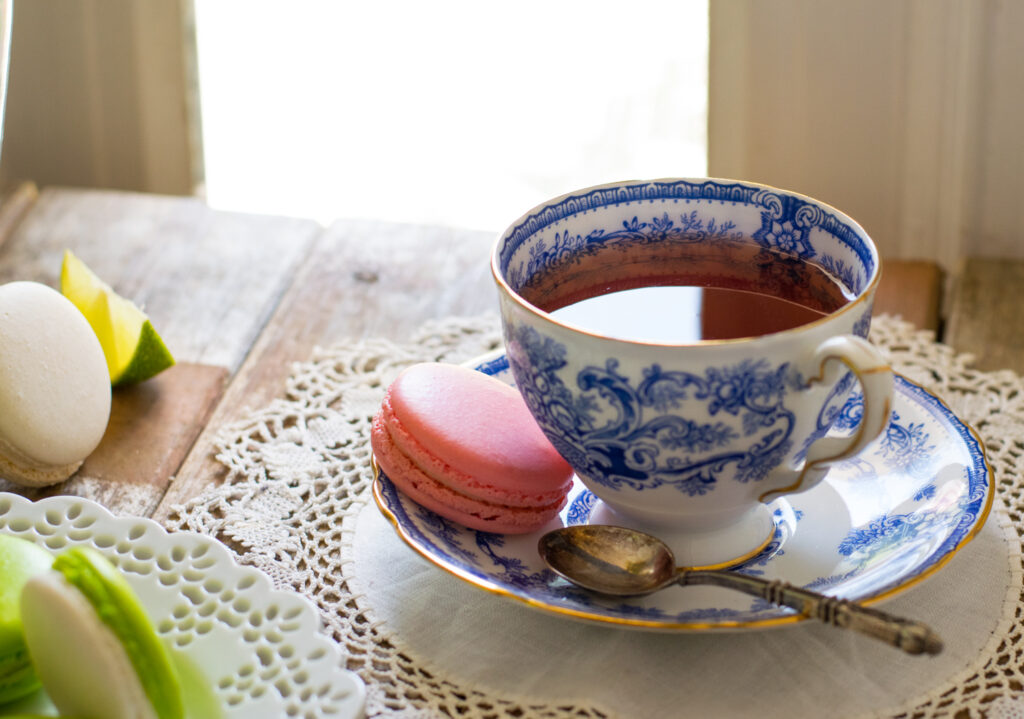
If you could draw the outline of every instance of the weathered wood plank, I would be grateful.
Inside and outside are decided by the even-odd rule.
[[[57,287],[63,251],[70,248],[118,292],[144,307],[180,365],[135,388],[115,391],[111,420],[102,444],[72,479],[46,493],[75,493],[97,500],[117,513],[148,514],[154,509],[207,420],[229,377],[242,363],[289,284],[295,269],[322,228],[314,221],[213,211],[199,200],[117,192],[47,189],[17,230],[0,249],[0,282],[27,278]]]
[[[214,211],[197,199],[105,191],[47,188],[15,234],[0,249],[0,283],[25,278],[57,287],[63,251],[69,248],[117,291],[143,307],[175,356],[181,362],[223,366],[234,372],[240,365],[287,286],[292,271],[322,228],[314,221]]]
[[[975,358],[975,366],[984,370],[1009,369],[1024,374],[1024,261],[971,258],[965,261],[954,286],[945,341],[958,351],[972,354]]]
[[[60,494],[83,496],[98,502],[120,514],[148,515],[155,509],[167,486],[208,419],[224,388],[227,372],[224,368],[185,363],[176,365],[147,382],[113,390],[111,413],[104,439],[72,477],[61,484],[39,489],[18,488],[0,479],[0,491],[13,491],[33,499]]]
[[[944,277],[942,269],[935,262],[910,260],[883,260],[881,281],[876,294],[874,313],[897,315],[918,327],[938,332],[941,324],[941,305]]]
[[[167,517],[173,506],[222,481],[226,470],[213,459],[213,439],[223,426],[242,417],[249,408],[260,408],[282,394],[292,362],[309,359],[314,346],[325,346],[344,339],[377,336],[402,340],[429,318],[453,315],[477,315],[497,308],[497,296],[487,261],[493,234],[391,223],[387,222],[338,222],[320,237],[243,366],[230,384],[222,400],[154,515],[158,521]]]

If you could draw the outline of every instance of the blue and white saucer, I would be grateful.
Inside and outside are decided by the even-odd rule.
[[[736,571],[785,581],[832,595],[870,602],[892,596],[935,573],[982,528],[994,497],[991,474],[980,438],[933,394],[897,375],[894,408],[888,430],[859,457],[835,465],[822,483],[805,492],[778,499],[770,505],[776,521],[776,534],[765,550]],[[805,618],[791,610],[716,587],[673,587],[644,598],[607,598],[579,589],[545,568],[536,550],[539,536],[550,529],[587,522],[599,500],[577,481],[559,518],[538,532],[524,535],[504,535],[471,530],[426,510],[400,492],[382,472],[372,487],[377,505],[409,546],[434,564],[477,587],[558,614],[602,623],[659,630],[708,630],[765,627],[795,622]],[[471,364],[478,370],[512,383],[505,354],[494,353]]]

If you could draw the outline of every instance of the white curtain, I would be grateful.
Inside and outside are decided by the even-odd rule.
[[[1024,3],[988,0],[711,0],[710,50],[709,173],[746,178],[801,191],[833,204],[862,223],[888,257],[935,259],[951,270],[966,255],[1024,256],[1024,204],[1020,197],[1024,167],[1024,81],[1020,78],[1024,60]]]

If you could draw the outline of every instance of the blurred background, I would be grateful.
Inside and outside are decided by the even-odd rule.
[[[202,196],[216,208],[314,218],[371,217],[499,231],[536,202],[587,185],[619,179],[706,175],[754,180],[803,192],[837,205],[864,225],[888,257],[932,259],[949,268],[963,255],[1024,256],[1022,185],[1024,146],[1021,129],[1024,3],[1006,0],[639,0],[628,3],[522,0],[511,5],[460,0],[355,2],[344,0],[15,0],[2,177],[38,183]]]

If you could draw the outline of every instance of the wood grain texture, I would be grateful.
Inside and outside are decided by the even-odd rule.
[[[106,432],[100,444],[71,478],[61,484],[39,489],[20,488],[0,479],[0,490],[11,491],[33,499],[60,494],[82,496],[100,503],[116,513],[147,516],[154,510],[188,451],[203,428],[223,390],[227,374],[227,369],[186,363],[176,365],[147,382],[113,390],[111,412]]]
[[[405,339],[427,319],[453,315],[471,316],[497,310],[497,296],[489,270],[489,253],[493,235],[488,233],[380,222],[337,222],[317,240],[272,318],[230,386],[154,516],[158,521],[167,517],[175,505],[222,481],[226,469],[213,459],[214,438],[225,425],[245,416],[248,409],[261,408],[281,394],[292,363],[308,359],[314,347],[368,336]]]
[[[876,293],[874,315],[887,314],[898,316],[920,328],[939,332],[941,322],[941,303],[944,274],[937,263],[929,261],[899,260],[884,260],[882,264],[882,278]]]
[[[1024,374],[1024,261],[971,258],[966,261],[956,278],[944,341],[958,351],[974,355],[976,367],[983,370],[1009,369]]]
[[[58,287],[63,250],[71,249],[103,280],[144,309],[178,361],[221,366],[236,371],[289,283],[293,270],[321,228],[314,221],[223,212],[212,210],[198,199],[103,191],[60,189],[46,189],[17,232],[0,249],[0,283],[23,278]]]

